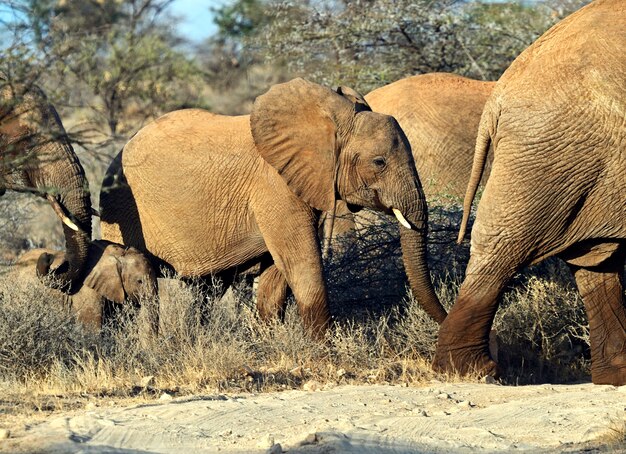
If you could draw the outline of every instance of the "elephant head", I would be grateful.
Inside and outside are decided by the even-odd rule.
[[[350,88],[342,87],[336,92],[302,79],[295,79],[287,83],[276,85],[265,94],[257,98],[250,118],[252,134],[259,153],[284,179],[293,192],[315,209],[322,211],[331,211],[337,199],[341,199],[353,207],[368,207],[396,215],[401,225],[401,241],[405,268],[414,294],[429,315],[440,323],[447,316],[433,289],[426,258],[427,210],[425,198],[414,164],[409,143],[395,119],[390,116],[372,112],[362,96]]]
[[[34,86],[13,85],[0,80],[0,194],[6,189],[34,193],[46,198],[63,222],[66,250],[65,262],[51,271],[53,278],[50,284],[68,290],[81,278],[86,264],[91,233],[91,217],[92,211],[88,183],[83,169],[71,145],[57,113],[42,91]],[[47,274],[51,265],[44,258],[38,266],[38,271]]]
[[[155,296],[157,289],[156,274],[150,262],[144,254],[132,247],[127,247],[104,240],[95,240],[90,245],[85,270],[86,275],[81,287],[87,287],[92,289],[100,296],[113,302],[122,303],[127,299],[137,303],[142,296]],[[43,252],[38,259],[37,266],[43,261],[54,265],[65,262],[64,254],[58,253]]]
[[[98,331],[102,328],[103,319],[106,315],[104,303],[105,299],[119,303],[129,300],[135,303],[140,303],[148,318],[146,335],[151,336],[158,332],[158,310],[153,303],[157,293],[157,282],[154,270],[146,256],[132,247],[128,248],[108,241],[96,240],[90,244],[86,268],[87,277],[72,295],[63,294],[57,289],[50,291],[58,294],[59,299],[69,306],[77,318],[85,327]],[[36,280],[34,269],[42,259],[55,267],[65,262],[65,253],[48,249],[34,249],[23,254],[16,263],[17,272],[16,279]],[[35,280],[34,285],[39,283]]]
[[[86,268],[86,275],[83,285],[92,289],[105,298],[118,303],[122,303],[128,299],[137,303],[142,296],[155,296],[157,287],[156,273],[145,255],[133,247],[128,247],[102,240],[96,240],[91,244],[88,262]]]

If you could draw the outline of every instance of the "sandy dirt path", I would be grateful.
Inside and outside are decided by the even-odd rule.
[[[34,427],[19,439],[0,441],[9,450],[75,453],[281,453],[340,453],[507,452],[513,450],[537,452],[576,452],[595,443],[610,440],[626,423],[626,387],[579,385],[545,385],[516,387],[482,384],[432,383],[427,387],[415,388],[383,385],[355,386],[346,385],[318,391],[288,391],[275,393],[187,397],[124,408],[96,408],[54,417]]]

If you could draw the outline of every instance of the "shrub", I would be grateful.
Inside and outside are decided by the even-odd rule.
[[[0,379],[23,381],[28,378],[45,376],[57,364],[69,367],[85,352],[91,351],[97,340],[80,327],[53,292],[42,286],[27,287],[25,283],[5,280],[0,283]]]

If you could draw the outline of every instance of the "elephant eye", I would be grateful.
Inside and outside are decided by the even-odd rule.
[[[373,164],[380,169],[384,168],[386,165],[386,161],[384,157],[377,157],[373,159]]]

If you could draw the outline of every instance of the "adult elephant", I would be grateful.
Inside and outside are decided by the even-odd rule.
[[[127,301],[138,303],[144,298],[156,298],[157,285],[156,274],[149,261],[144,254],[132,247],[127,247],[101,240],[96,240],[90,244],[88,258],[85,268],[85,277],[79,288],[70,296],[56,290],[58,299],[63,301],[80,322],[87,328],[98,331],[102,328],[106,300],[121,304]],[[44,261],[56,265],[64,262],[66,256],[63,252],[46,249],[33,249],[23,254],[16,262],[8,275],[9,279],[25,280],[34,286],[41,285],[36,276],[37,267]],[[156,334],[158,327],[158,312],[150,307],[149,317],[151,330]]]
[[[414,293],[432,317],[441,322],[446,314],[433,289],[426,260],[427,209],[424,196],[406,138],[393,117],[371,112],[353,99],[351,90],[341,89],[336,92],[302,79],[273,86],[266,94],[256,98],[251,116],[226,117],[195,109],[172,112],[140,130],[124,148],[111,165],[104,180],[101,196],[102,238],[137,247],[168,264],[183,276],[205,276],[216,273],[229,278],[237,271],[261,260],[263,266],[257,294],[262,316],[269,317],[281,310],[287,285],[293,290],[304,323],[313,333],[320,334],[330,321],[319,246],[316,234],[319,211],[331,209],[337,197],[356,207],[369,207],[395,214],[406,228],[401,229],[404,262]]]
[[[558,256],[569,264],[584,302],[589,322],[592,363],[591,370],[594,384],[626,385],[626,310],[624,302],[622,277],[626,251],[626,59],[626,4],[621,0],[601,0],[590,4],[554,26],[518,57],[498,82],[482,116],[471,180],[465,200],[464,218],[459,238],[463,235],[489,144],[494,144],[494,158],[492,171],[478,208],[471,239],[471,257],[457,301],[440,330],[434,364],[436,370],[466,372],[476,370],[491,374],[497,373],[497,365],[488,355],[487,338],[498,304],[499,295],[513,274],[523,266],[536,263],[551,256]]]
[[[365,96],[362,102],[368,104],[373,111],[393,116],[398,122],[410,143],[413,156],[427,199],[444,194],[459,198],[463,197],[470,178],[478,127],[484,105],[495,86],[495,82],[474,80],[448,73],[431,73],[408,77],[374,90]],[[336,209],[334,223],[329,212],[324,214],[325,252],[332,238],[350,233],[355,229],[354,221],[346,205],[339,203]],[[483,183],[488,177],[491,159],[487,159],[487,167],[483,173]]]
[[[77,285],[85,266],[91,234],[91,219],[92,211],[88,183],[83,169],[71,145],[57,112],[40,89],[32,85],[11,84],[0,78],[0,196],[6,189],[34,193],[46,199],[63,222],[66,247],[65,261],[51,272],[53,285],[69,290],[72,284]]]

